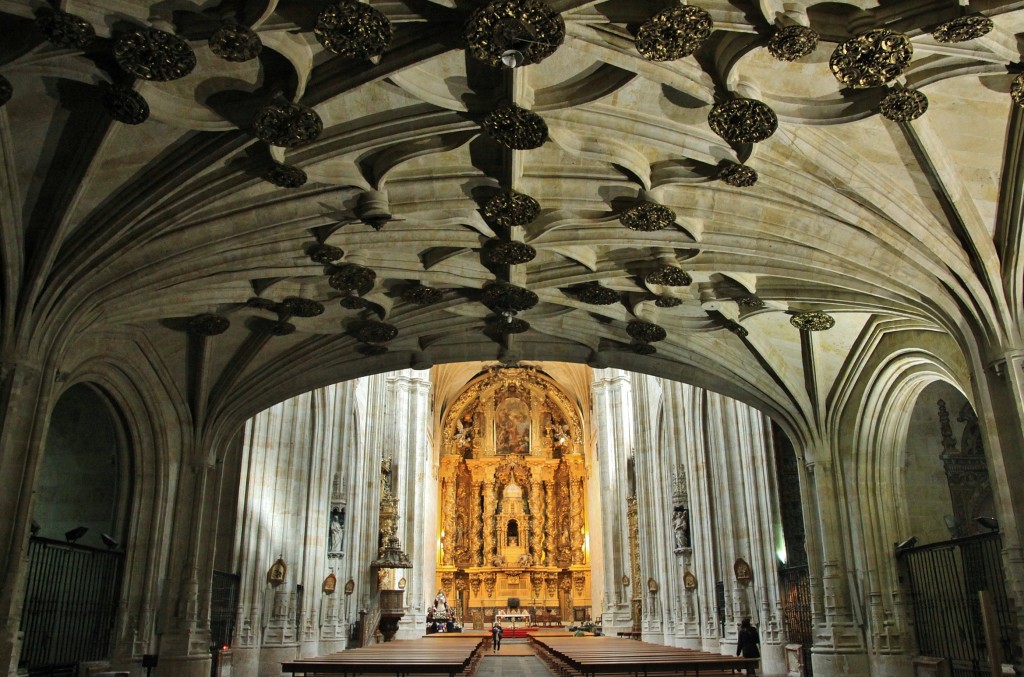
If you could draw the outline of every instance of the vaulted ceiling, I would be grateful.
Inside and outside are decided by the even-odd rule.
[[[383,370],[467,360],[561,360],[627,368],[714,387],[791,421],[807,418],[879,332],[909,332],[926,352],[947,340],[1014,343],[1020,333],[1020,108],[1010,95],[1024,22],[1019,3],[806,3],[705,1],[684,10],[671,3],[420,0],[357,2],[66,0],[58,15],[41,3],[0,0],[0,71],[12,93],[0,110],[3,352],[45,350],[48,360],[69,360],[85,337],[141,341],[162,374],[199,394],[208,408],[245,414],[315,385]]]

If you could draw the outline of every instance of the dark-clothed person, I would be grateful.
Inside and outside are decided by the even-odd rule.
[[[500,624],[495,623],[492,629],[492,645],[494,651],[500,651],[501,641],[503,630]]]
[[[740,624],[737,642],[737,656],[741,655],[745,658],[760,658],[760,653],[759,648],[760,640],[758,630],[750,624],[750,618],[743,618]],[[748,668],[747,674],[752,675],[756,674],[753,668]]]

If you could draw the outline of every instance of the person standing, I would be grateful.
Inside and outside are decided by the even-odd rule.
[[[496,622],[492,628],[492,646],[494,652],[500,651],[501,641],[503,633],[502,626]]]
[[[758,630],[750,624],[750,618],[743,618],[740,624],[737,641],[737,656],[741,655],[745,658],[760,658],[760,653],[759,649],[760,641]],[[752,667],[747,669],[747,675],[753,675],[757,674]]]

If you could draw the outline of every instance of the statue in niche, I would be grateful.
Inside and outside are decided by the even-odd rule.
[[[512,547],[518,547],[519,543],[519,536],[518,523],[514,520],[510,520],[507,525],[507,546]]]
[[[456,451],[461,454],[471,449],[474,437],[475,427],[471,413],[465,413],[461,418],[456,420],[456,431],[453,437]]]
[[[547,435],[551,441],[553,447],[565,447],[569,445],[570,434],[569,425],[563,421],[552,418],[549,422],[546,429]]]
[[[526,455],[530,453],[530,413],[529,409],[524,401],[515,397],[506,397],[497,408],[495,414],[495,448],[497,454],[517,454]]]
[[[978,419],[969,403],[965,403],[958,415],[957,421],[966,424],[963,431],[961,439],[961,453],[966,456],[984,456],[984,448]]]
[[[343,552],[345,520],[344,510],[336,507],[331,509],[329,529],[328,550],[329,554],[339,554]]]
[[[675,551],[678,552],[691,547],[690,542],[689,509],[684,507],[679,507],[674,510],[673,519],[673,524],[675,547]]]

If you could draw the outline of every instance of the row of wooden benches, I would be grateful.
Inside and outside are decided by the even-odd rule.
[[[423,675],[447,675],[451,677],[473,674],[482,654],[481,648],[486,637],[443,633],[447,636],[443,642],[428,638],[412,640],[402,640],[339,652],[322,657],[298,659],[282,663],[282,672],[309,677],[324,675],[337,675],[350,676],[366,674]]]
[[[728,656],[609,637],[580,637],[564,636],[560,633],[538,633],[529,637],[537,653],[558,677],[590,677],[598,675],[689,675],[709,677],[718,674],[730,674],[733,669],[757,668],[760,660]],[[468,677],[474,673],[483,653],[482,649],[489,645],[489,637],[456,633],[444,633],[417,640],[403,640],[340,652],[323,657],[299,659],[282,663],[282,671],[296,676],[315,677],[330,675],[350,676],[371,674],[418,675],[443,675]]]
[[[733,670],[757,669],[760,659],[735,657],[652,644],[623,638],[599,637],[569,637],[531,636],[530,640],[541,658],[558,677],[570,677],[602,675],[689,675],[709,677],[713,675],[731,674]]]

